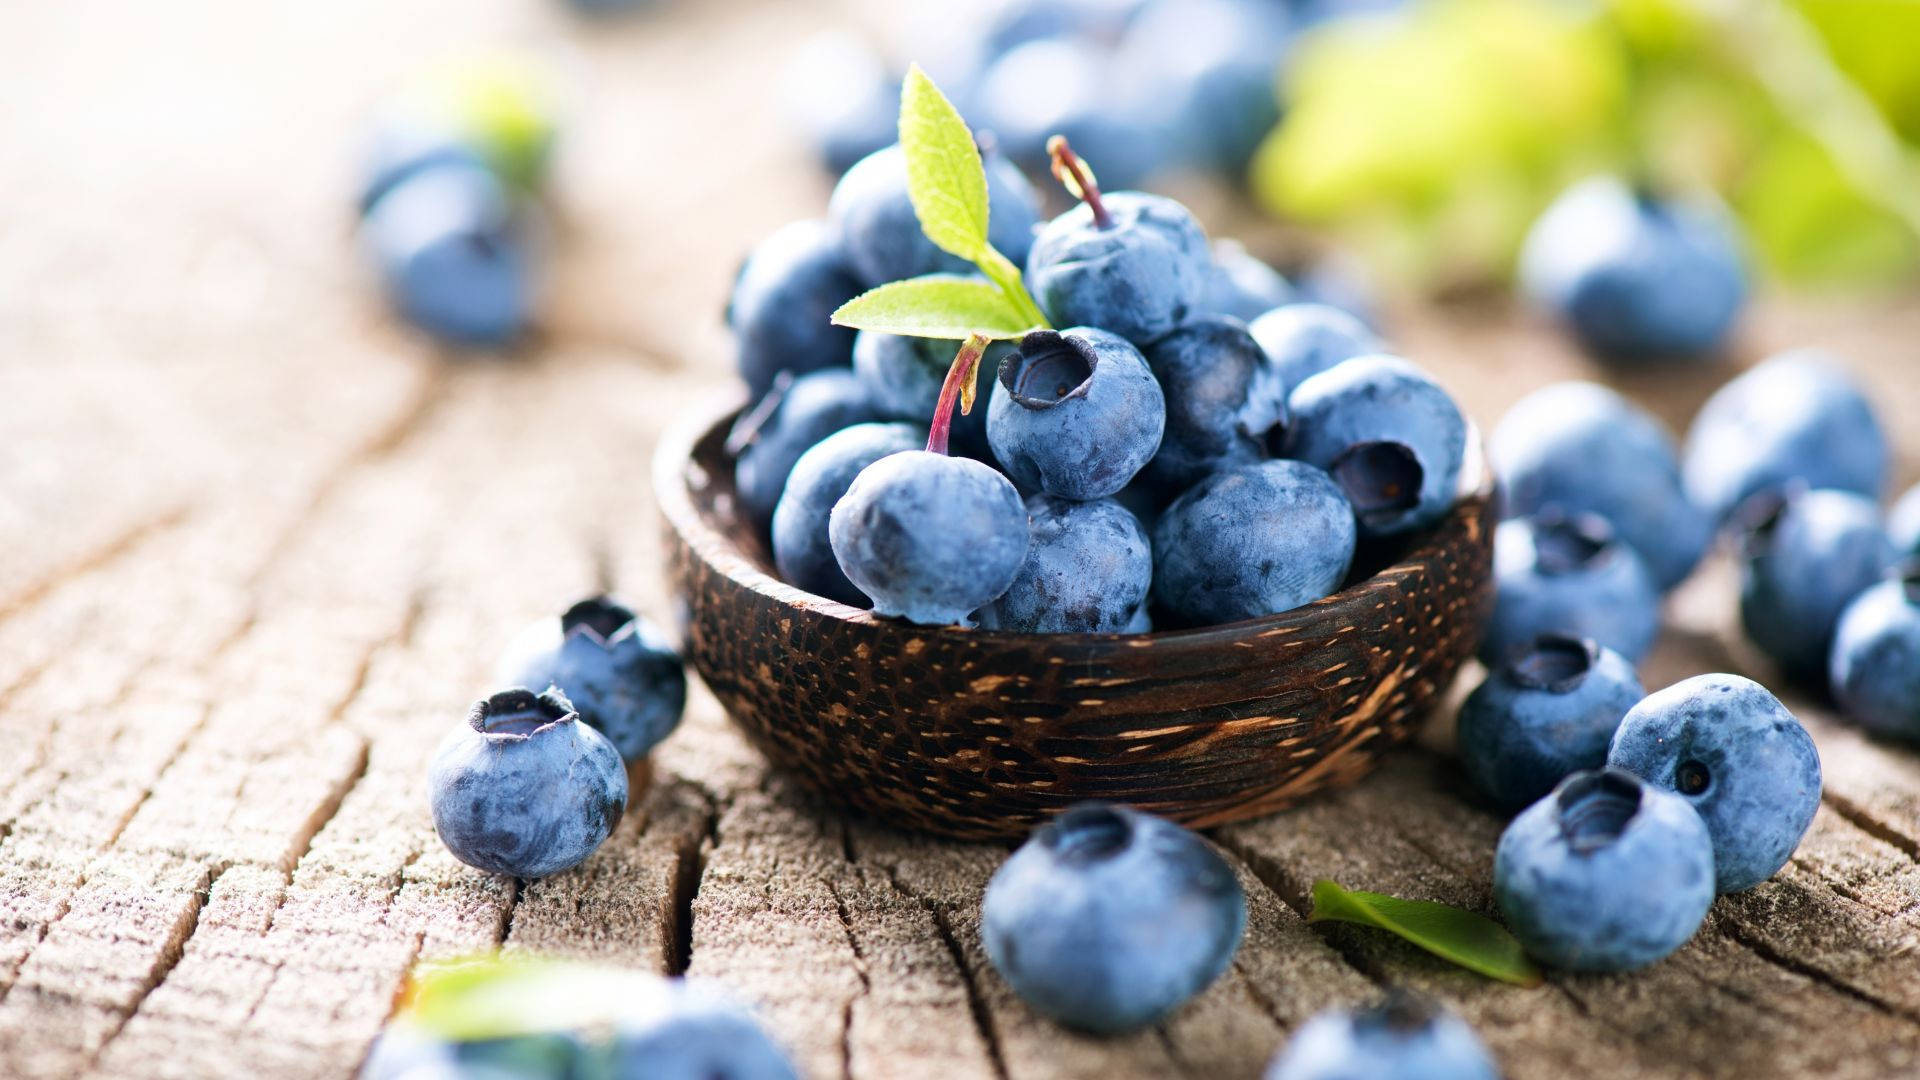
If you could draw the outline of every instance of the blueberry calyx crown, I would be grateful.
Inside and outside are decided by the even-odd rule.
[[[1622,770],[1608,768],[1576,773],[1564,780],[1554,794],[1562,834],[1576,854],[1588,854],[1604,849],[1620,837],[1639,810],[1643,796],[1643,784],[1638,778]]]
[[[1344,450],[1332,463],[1329,471],[1345,492],[1361,522],[1372,527],[1385,526],[1418,504],[1424,471],[1412,450],[1403,444],[1390,441],[1360,442]]]
[[[1615,538],[1612,526],[1603,518],[1592,513],[1567,514],[1556,508],[1548,508],[1535,516],[1535,562],[1539,571],[1548,575],[1570,574],[1589,569],[1609,551]]]
[[[557,687],[550,687],[537,694],[527,688],[515,688],[498,692],[475,703],[469,713],[468,722],[474,731],[494,739],[523,740],[552,725],[576,721],[577,715],[571,703]]]
[[[1045,847],[1061,862],[1075,866],[1086,866],[1112,858],[1126,849],[1133,840],[1134,824],[1121,809],[1105,802],[1084,802],[1071,807],[1041,827],[1038,836]]]
[[[1427,1029],[1442,1012],[1437,1004],[1429,997],[1394,987],[1380,1003],[1362,1012],[1357,1019],[1360,1025],[1386,1030],[1402,1036],[1411,1036]]]
[[[635,612],[607,596],[601,595],[579,601],[566,610],[561,617],[562,637],[577,634],[589,637],[605,645],[624,633],[631,634],[636,620]]]
[[[1538,636],[1529,643],[1516,650],[1505,665],[1504,672],[1509,681],[1526,689],[1543,690],[1557,694],[1569,693],[1581,685],[1600,657],[1600,645],[1591,639],[1550,632]]]
[[[1002,361],[998,375],[1001,384],[1016,403],[1034,410],[1052,408],[1068,397],[1084,396],[1099,360],[1097,351],[1087,342],[1049,329],[1028,333],[1016,351]]]
[[[1095,227],[1104,230],[1112,228],[1114,221],[1104,204],[1100,190],[1091,169],[1072,150],[1065,136],[1056,134],[1047,139],[1046,147],[1053,175],[1068,191],[1087,205]]]
[[[1739,538],[1739,546],[1742,554],[1749,557],[1763,554],[1771,548],[1777,531],[1789,508],[1806,490],[1805,483],[1796,481],[1783,486],[1767,488],[1749,496],[1738,504],[1732,515],[1732,524]]]

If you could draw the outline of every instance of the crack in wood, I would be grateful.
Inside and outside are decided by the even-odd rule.
[[[1768,963],[1814,982],[1890,1016],[1920,1022],[1920,1011],[1883,998],[1858,988],[1814,965],[1784,953],[1733,919],[1723,918],[1719,922],[1722,930],[1733,940]]]
[[[1879,818],[1866,808],[1828,789],[1822,796],[1823,802],[1839,816],[1870,836],[1902,852],[1910,860],[1920,863],[1920,841],[1899,830],[1896,826]]]
[[[854,932],[853,923],[844,898],[837,885],[829,878],[824,881],[834,901],[837,914],[849,947],[855,959],[854,970],[860,985],[858,993],[849,996],[842,1009],[841,1051],[842,1073],[849,1080],[853,1077],[852,1060],[852,1032],[854,1007],[860,998],[870,993],[872,988],[865,955]],[[843,836],[846,828],[842,822]]]
[[[702,832],[682,842],[678,848],[672,895],[673,906],[667,930],[669,935],[668,975],[683,976],[691,967],[694,932],[693,906],[705,873],[708,853],[718,845],[721,808],[712,793],[696,785],[691,785],[702,797],[705,813]]]
[[[33,606],[66,583],[138,552],[146,542],[187,521],[195,509],[191,503],[182,502],[170,506],[158,513],[136,522],[98,546],[67,561],[0,602],[0,622],[4,622]],[[16,680],[4,690],[9,694],[29,681],[30,675]]]
[[[115,1009],[115,1018],[88,1056],[86,1066],[77,1073],[91,1072],[105,1052],[147,1000],[172,972],[184,955],[188,944],[198,930],[201,914],[210,900],[214,885],[234,864],[223,862],[202,869],[207,874],[204,883],[192,893],[192,901],[184,916],[185,925],[174,934],[153,965],[148,969],[135,999],[124,1009]]]
[[[884,863],[871,863],[879,868],[890,886],[901,896],[920,905],[927,913],[962,982],[969,1012],[988,1052],[988,1058],[997,1080],[1008,1080],[1009,1074],[1000,1041],[993,1025],[990,1012],[974,971],[967,961],[965,953],[945,911],[931,899],[906,887],[893,867]]]

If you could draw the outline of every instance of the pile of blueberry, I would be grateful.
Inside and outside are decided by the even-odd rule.
[[[1285,280],[1235,246],[1212,246],[1188,209],[1156,194],[1102,192],[1067,141],[1054,139],[1054,168],[1083,201],[1042,225],[1034,188],[1005,157],[984,153],[992,246],[1024,269],[1034,302],[1055,327],[955,356],[954,342],[837,328],[828,317],[862,290],[904,279],[970,270],[928,240],[914,211],[903,149],[890,145],[855,164],[834,189],[826,220],[791,223],[760,244],[742,265],[728,308],[741,374],[755,398],[730,437],[740,516],[768,533],[777,569],[793,586],[921,624],[959,624],[1033,633],[1138,632],[1153,626],[1203,626],[1283,612],[1328,595],[1346,582],[1359,540],[1397,537],[1433,525],[1456,501],[1468,427],[1450,395],[1417,366],[1393,356],[1354,315],[1325,305],[1290,302]],[[970,395],[984,404],[956,417],[955,401]]]

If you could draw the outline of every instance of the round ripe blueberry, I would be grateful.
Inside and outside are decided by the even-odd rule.
[[[926,625],[972,625],[971,615],[1003,594],[1019,573],[1029,545],[1028,512],[1013,484],[993,468],[976,461],[921,450],[885,456],[862,470],[830,513],[829,537],[836,560],[852,584],[872,599],[874,612]]]
[[[1303,1024],[1265,1071],[1263,1080],[1498,1080],[1496,1066],[1472,1028],[1464,1020],[1430,1000],[1396,991],[1378,1006],[1361,1010],[1333,1009],[1318,1014]]]
[[[1683,454],[1683,478],[1689,497],[1716,521],[1725,521],[1750,495],[1798,481],[1810,488],[1836,488],[1879,498],[1886,481],[1889,457],[1886,439],[1863,392],[1844,372],[1816,351],[1804,350],[1770,358],[1727,383],[1711,396],[1691,424]]]
[[[1243,890],[1225,861],[1201,837],[1164,819],[1105,803],[1081,803],[1042,826],[995,873],[986,888],[980,929],[989,960],[1015,992],[1037,1011],[1067,1026],[1097,1033],[1124,1033],[1157,1022],[1213,982],[1228,966],[1243,934],[1246,916]]]
[[[1112,64],[1133,82],[1135,108],[1171,136],[1170,154],[1194,166],[1234,174],[1243,171],[1255,150],[1279,120],[1277,85],[1279,61],[1287,52],[1288,28],[1284,8],[1276,4],[1248,3],[1243,0],[1151,0],[1136,16],[1119,46]]]
[[[788,382],[783,378],[758,405],[741,416],[729,438],[729,447],[736,448],[735,485],[741,510],[756,526],[764,526],[770,519],[795,464],[805,451],[827,436],[850,425],[883,419],[863,382],[848,368],[833,368],[810,372]]]
[[[619,753],[603,735],[580,720],[563,694],[551,689],[537,695],[523,688],[500,692],[474,706],[466,722],[446,737],[436,750],[428,773],[432,812],[438,836],[457,859],[484,871],[526,878],[544,877],[572,868],[585,860],[610,834],[623,815],[628,793],[627,775]]]
[[[1038,176],[1048,169],[1047,139],[1061,134],[1096,162],[1102,182],[1117,189],[1138,186],[1164,160],[1168,134],[1146,122],[1130,95],[1113,85],[1111,54],[1093,41],[1048,37],[1022,43],[1000,55],[983,70],[972,94],[969,116],[977,130],[990,130],[1009,157]]]
[[[570,701],[581,719],[605,736],[628,763],[643,758],[679,725],[686,700],[686,676],[681,658],[658,627],[611,598],[599,596],[576,603],[557,619],[544,619],[528,627],[508,646],[498,667],[499,685],[558,688]]]
[[[1321,256],[1295,272],[1292,281],[1297,294],[1297,302],[1329,306],[1348,313],[1368,328],[1379,326],[1377,290],[1365,267],[1350,255],[1337,252]],[[1405,0],[1385,0],[1391,4]]]
[[[1286,387],[1244,325],[1231,317],[1214,315],[1195,318],[1144,349],[1144,356],[1165,395],[1166,429],[1159,448],[1141,478],[1169,500],[1211,472],[1268,459],[1281,441],[1286,415]]]
[[[835,187],[829,203],[829,220],[840,232],[848,263],[865,285],[872,286],[937,272],[972,273],[973,264],[938,248],[923,232],[908,192],[908,178],[904,151],[896,144],[873,153],[849,169]],[[1028,253],[1039,216],[1038,194],[1017,167],[996,152],[983,155],[989,201],[989,239],[994,248],[1018,265]]]
[[[1158,196],[1124,191],[1101,196],[1101,214],[1084,202],[1048,223],[1036,238],[1026,266],[1026,280],[1036,300],[1056,325],[1099,327],[1137,344],[1149,343],[1174,329],[1205,302],[1211,258],[1204,232],[1188,210],[1175,201]]]
[[[992,451],[1009,477],[1024,488],[1081,500],[1102,498],[1120,491],[1145,466],[1159,448],[1166,424],[1165,397],[1141,353],[1121,337],[1099,329],[1077,327],[1063,331],[1037,331],[1026,336],[1017,351],[1003,359],[998,375],[1000,387],[988,406],[987,432]]]
[[[771,521],[771,541],[777,569],[788,584],[853,606],[866,607],[872,602],[846,578],[834,555],[829,538],[829,514],[861,471],[884,456],[923,448],[928,437],[925,428],[911,423],[873,423],[855,424],[825,438],[804,453],[791,472]]]
[[[1578,971],[1624,971],[1642,968],[1674,952],[1697,932],[1715,895],[1715,850],[1707,826],[1686,800],[1624,771],[1611,768],[1575,773],[1509,823],[1496,846],[1494,894],[1508,927],[1530,955],[1553,967]]]
[[[1450,395],[1417,366],[1392,356],[1371,356],[1343,362],[1293,387],[1288,400],[1290,415],[1284,442],[1287,455],[1323,468],[1333,476],[1352,503],[1364,536],[1396,535],[1433,524],[1446,514],[1457,499],[1467,437],[1466,422]]]
[[[1580,182],[1561,195],[1532,227],[1519,262],[1522,287],[1534,301],[1566,323],[1585,348],[1603,358],[1635,363],[1707,353],[1721,345],[1746,299],[1747,283],[1735,227],[1724,208],[1710,203],[1663,200],[1606,177]]]
[[[1155,575],[1152,594],[1159,609],[1178,623],[1197,626],[1227,623],[1287,611],[1327,596],[1341,585],[1350,567],[1357,539],[1353,510],[1330,477],[1318,468],[1296,461],[1274,460],[1218,472],[1206,477],[1170,505],[1154,528]]]
[[[656,991],[627,1001],[614,1025],[609,1053],[609,1076],[693,1080],[798,1080],[799,1074],[779,1047],[744,1006],[702,983],[676,979],[658,981]]]
[[[1880,580],[1895,561],[1895,554],[1886,536],[1877,505],[1865,496],[1838,490],[1801,491],[1796,488],[1781,492],[1767,491],[1754,496],[1735,516],[1745,527],[1740,542],[1740,619],[1748,637],[1791,677],[1816,682],[1826,674],[1834,631],[1843,610],[1854,597]]]
[[[1289,394],[1307,379],[1351,358],[1380,353],[1385,346],[1361,320],[1344,310],[1320,303],[1296,302],[1273,309],[1250,321],[1249,330],[1267,355],[1274,370]]]
[[[832,313],[863,290],[846,261],[838,232],[823,220],[805,220],[784,225],[752,250],[738,272],[726,310],[726,322],[736,335],[737,367],[755,399],[766,393],[782,370],[798,374],[849,364],[855,331],[831,324]]]
[[[1457,747],[1463,767],[1478,788],[1505,811],[1514,812],[1542,798],[1571,772],[1604,767],[1610,740],[1624,715],[1645,695],[1633,666],[1617,653],[1590,640],[1549,633],[1535,639],[1498,668],[1467,698],[1458,716]]]
[[[1821,770],[1817,750],[1803,726],[1768,690],[1751,680],[1728,674],[1707,674],[1688,679],[1648,696],[1625,716],[1612,741],[1608,768],[1629,771],[1655,786],[1679,793],[1700,814],[1712,839],[1718,892],[1737,892],[1766,880],[1788,861],[1812,821],[1821,797]]]
[[[381,270],[388,295],[405,318],[431,335],[455,344],[485,346],[505,344],[521,333],[529,320],[533,292],[524,240],[516,229],[508,194],[491,172],[470,162],[454,161],[415,171],[392,185],[371,206],[362,222],[362,235]]]
[[[1639,556],[1617,540],[1606,520],[1593,514],[1567,515],[1552,508],[1531,517],[1509,519],[1496,528],[1494,555],[1496,601],[1478,655],[1491,667],[1543,633],[1557,633],[1593,639],[1635,664],[1649,651],[1659,632],[1660,596]]]
[[[1900,497],[1889,512],[1887,520],[1887,531],[1897,553],[1903,558],[1920,556],[1920,484],[1916,484]]]
[[[1920,742],[1920,563],[1908,563],[1902,573],[1863,592],[1845,610],[1836,633],[1830,661],[1831,690],[1847,715],[1871,733],[1887,737]]]
[[[1033,633],[1125,633],[1146,602],[1152,575],[1152,554],[1147,533],[1135,516],[1111,499],[1080,502],[1040,493],[1027,498],[1032,542],[1021,570],[1005,594],[978,613],[981,627]]]
[[[1503,486],[1503,514],[1521,517],[1553,506],[1569,513],[1591,512],[1607,519],[1621,540],[1640,554],[1659,589],[1669,590],[1690,575],[1710,543],[1714,524],[1687,497],[1681,485],[1677,455],[1672,440],[1653,417],[1608,387],[1579,381],[1554,384],[1521,398],[1503,418],[1490,439],[1490,457]]]
[[[879,411],[888,418],[924,423],[934,413],[947,371],[960,344],[950,340],[901,336],[862,330],[855,339],[853,366]],[[998,365],[1016,348],[1009,342],[994,342],[979,363],[976,375],[976,399],[971,412],[953,416],[951,438],[954,451],[993,464],[986,434],[987,416],[997,380]]]
[[[785,65],[781,80],[782,99],[795,127],[806,137],[822,167],[837,177],[862,159],[896,142],[901,80],[870,45],[858,35],[839,31],[822,31],[802,42]]]
[[[1238,240],[1220,239],[1212,243],[1212,260],[1205,297],[1199,310],[1227,316],[1248,324],[1267,312],[1294,302],[1294,289],[1278,271],[1249,253]]]

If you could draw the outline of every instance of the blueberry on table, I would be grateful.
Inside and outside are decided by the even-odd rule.
[[[895,143],[859,161],[840,178],[829,201],[829,221],[839,230],[847,261],[864,284],[872,286],[937,272],[972,273],[974,264],[940,249],[923,231],[909,194],[906,153]],[[999,153],[990,151],[982,155],[989,201],[989,240],[993,247],[1017,265],[1026,258],[1039,217],[1039,196],[1017,167]]]
[[[1031,542],[1020,572],[1006,593],[978,613],[981,627],[1033,633],[1125,633],[1149,596],[1153,562],[1148,535],[1137,518],[1111,498],[1082,502],[1040,493],[1027,497]]]
[[[1791,677],[1817,683],[1826,675],[1835,627],[1848,603],[1883,577],[1896,561],[1876,504],[1864,496],[1840,490],[1803,491],[1792,486],[1784,492],[1766,491],[1752,497],[1735,516],[1745,527],[1739,547],[1741,623],[1748,637]]]
[[[863,381],[847,368],[828,368],[789,379],[783,375],[756,406],[740,416],[728,438],[729,448],[735,455],[735,488],[742,512],[758,527],[769,522],[795,464],[805,451],[829,435],[850,425],[884,419]]]
[[[1468,427],[1452,397],[1419,367],[1393,356],[1368,356],[1342,362],[1292,388],[1287,402],[1290,415],[1284,442],[1285,454],[1329,471],[1353,505],[1362,535],[1394,536],[1435,523],[1450,510],[1458,498]]]
[[[406,113],[402,113],[385,119],[376,130],[362,166],[363,177],[357,202],[360,213],[364,215],[389,191],[403,181],[423,172],[449,165],[488,169],[485,155],[448,126]]]
[[[1260,315],[1248,324],[1251,334],[1266,353],[1275,372],[1289,394],[1305,380],[1351,358],[1381,353],[1385,345],[1363,322],[1345,310],[1319,303],[1299,302],[1284,305]]]
[[[981,935],[989,959],[1016,994],[1037,1011],[1069,1027],[1103,1034],[1127,1032],[1155,1023],[1212,983],[1228,966],[1241,940],[1246,917],[1244,893],[1227,863],[1201,837],[1166,820],[1123,807],[1095,802],[1075,805],[1039,828],[996,872],[987,885],[981,915]]]
[[[1658,637],[1661,598],[1643,562],[1632,549],[1619,542],[1607,521],[1594,514],[1568,515],[1551,508],[1533,516],[1503,521],[1495,531],[1493,570],[1497,597],[1478,654],[1490,666],[1500,663],[1520,647],[1543,634],[1556,633],[1592,639],[1637,664]]]
[[[1821,768],[1816,746],[1800,722],[1762,685],[1733,674],[1709,674],[1690,678],[1651,695],[1626,714],[1611,744],[1607,766],[1635,774],[1654,786],[1678,793],[1700,814],[1712,839],[1717,891],[1730,894],[1759,884],[1785,865],[1813,820],[1821,795]]]
[[[1241,0],[1152,0],[1136,15],[1115,53],[1113,64],[1135,84],[1135,109],[1150,114],[1152,123],[1171,133],[1170,155],[1195,167],[1238,175],[1279,120],[1278,69],[1288,49],[1288,21],[1282,5]]]
[[[1498,1080],[1498,1069],[1472,1028],[1460,1017],[1428,999],[1395,990],[1382,1004],[1366,1009],[1331,1009],[1313,1016],[1299,1028],[1263,1074],[1263,1080]]]
[[[681,658],[658,626],[609,597],[598,596],[578,602],[557,618],[544,619],[528,627],[508,647],[499,666],[499,684],[540,688],[557,687],[585,722],[605,736],[628,763],[642,759],[680,724],[686,696],[686,676]]]
[[[784,226],[759,243],[740,266],[726,309],[726,324],[735,332],[737,369],[756,399],[765,393],[782,370],[796,375],[849,363],[855,331],[831,324],[833,312],[860,293],[863,287],[846,260],[838,231],[823,220],[801,220]]]
[[[1659,589],[1669,590],[1686,578],[1701,559],[1713,535],[1713,521],[1685,495],[1674,442],[1651,415],[1610,389],[1587,381],[1557,383],[1523,397],[1502,419],[1490,439],[1490,456],[1503,490],[1503,514],[1520,517],[1553,507],[1569,513],[1591,512],[1607,519],[1621,540],[1640,554]]]
[[[1357,539],[1353,509],[1331,478],[1319,468],[1297,461],[1273,460],[1217,472],[1205,478],[1169,505],[1154,529],[1154,601],[1160,610],[1181,624],[1199,626],[1226,623],[1284,612],[1319,599],[1338,589],[1350,568]]]
[[[1571,774],[1551,793],[1517,816],[1502,834],[1495,853],[1494,893],[1508,928],[1531,956],[1553,967],[1577,971],[1626,971],[1644,967],[1674,952],[1697,932],[1715,896],[1715,847],[1706,824],[1687,800],[1629,772],[1609,768]]]
[[[452,161],[421,169],[392,184],[368,209],[361,223],[361,237],[381,271],[387,293],[404,318],[436,337],[457,345],[490,346],[506,344],[521,333],[530,319],[533,289],[525,240],[515,222],[509,195],[491,171],[470,162]]]
[[[829,538],[829,516],[860,472],[883,457],[924,447],[928,432],[916,424],[871,422],[849,426],[821,440],[803,454],[791,472],[771,520],[771,538],[776,568],[787,583],[849,605],[867,607],[872,602],[848,580],[834,555]]]
[[[1221,239],[1212,243],[1212,259],[1206,292],[1199,310],[1229,316],[1248,324],[1267,312],[1293,302],[1295,295],[1294,289],[1280,273],[1253,255],[1237,240]]]
[[[1115,87],[1111,53],[1089,41],[1051,37],[1024,42],[996,58],[982,71],[964,107],[976,130],[991,131],[1007,154],[1026,169],[1039,173],[1049,168],[1048,139],[1061,135],[1098,162],[1106,182],[1117,189],[1137,186],[1165,162],[1172,135],[1149,121],[1125,87]]]
[[[1735,224],[1724,208],[1709,203],[1661,199],[1609,177],[1586,180],[1569,189],[1534,224],[1520,258],[1520,284],[1533,300],[1564,322],[1587,349],[1604,359],[1633,363],[1706,354],[1721,345],[1746,299],[1747,283]]]
[[[1056,325],[1098,327],[1142,346],[1171,331],[1206,302],[1211,258],[1204,231],[1185,207],[1165,197],[1125,191],[1102,196],[1090,173],[1061,137],[1049,142],[1055,171],[1083,201],[1045,226],[1035,240],[1026,265],[1026,282],[1040,306]]]
[[[952,340],[900,336],[874,331],[861,331],[854,342],[853,365],[876,407],[887,418],[925,423],[934,411],[956,348]],[[970,413],[954,417],[950,442],[956,452],[994,464],[986,435],[987,417],[1000,363],[1015,350],[1011,342],[994,342],[980,361],[975,386],[976,405]]]
[[[1141,478],[1169,500],[1211,472],[1268,459],[1280,442],[1286,418],[1286,386],[1268,362],[1266,354],[1241,323],[1229,316],[1198,316],[1144,349],[1144,357],[1165,396],[1166,428],[1158,449]]]
[[[994,455],[1009,477],[1024,488],[1084,501],[1109,496],[1124,488],[1158,451],[1167,421],[1163,391],[1140,352],[1120,336],[1086,326],[1060,331],[1040,330],[1026,335],[1017,351],[1003,359],[998,376],[1000,387],[988,405],[987,434]]]
[[[1900,558],[1920,557],[1920,483],[1905,492],[1895,503],[1889,512],[1887,520],[1887,530],[1889,538]]]
[[[660,981],[661,991],[628,1004],[614,1024],[604,1075],[611,1080],[797,1080],[800,1076],[785,1054],[744,1006],[700,982],[675,979]]]
[[[1848,717],[1874,735],[1920,742],[1920,563],[1909,562],[1901,573],[1866,590],[1847,607],[1836,631],[1830,662],[1830,675],[1833,694]]]
[[[456,858],[481,870],[525,878],[547,877],[580,864],[605,840],[622,817],[628,794],[627,775],[618,751],[602,734],[580,721],[567,699],[556,690],[512,689],[477,702],[465,723],[445,737],[434,754],[428,775],[433,818],[438,835]]]
[[[1768,359],[1725,384],[1708,399],[1690,427],[1683,454],[1683,478],[1689,497],[1716,521],[1725,521],[1749,496],[1797,481],[1812,489],[1829,488],[1851,491],[1878,499],[1886,482],[1889,454],[1886,438],[1863,391],[1829,359],[1815,350],[1800,350]]]
[[[1496,668],[1466,700],[1458,716],[1457,751],[1464,769],[1477,787],[1502,809],[1512,813],[1539,800],[1572,772],[1601,768],[1605,763],[1611,738],[1625,714],[1645,696],[1634,666],[1618,653],[1591,640],[1549,633],[1534,640]]]

